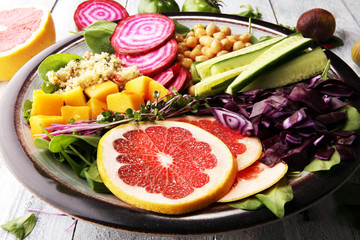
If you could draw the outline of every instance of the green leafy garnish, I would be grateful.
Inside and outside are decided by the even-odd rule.
[[[255,7],[255,9],[249,4],[245,4],[247,5],[241,5],[240,8],[244,8],[248,9],[244,11],[239,13],[239,14],[237,15],[242,16],[255,19],[261,19],[262,14],[258,11],[257,7]]]
[[[12,233],[19,239],[23,239],[32,231],[35,226],[36,222],[36,218],[33,212],[24,216],[16,218],[0,226],[4,229]]]
[[[175,32],[178,34],[183,35],[181,36],[186,37],[186,35],[190,32],[190,28],[189,28],[186,26],[178,22],[177,20],[173,19],[175,26]]]
[[[323,160],[316,158],[313,159],[304,169],[304,171],[310,172],[314,172],[321,171],[329,170],[334,166],[340,163],[340,157],[339,153],[335,150],[335,151],[329,160]]]
[[[89,185],[93,190],[97,192],[106,193],[110,192],[103,182],[98,171],[97,162],[98,161],[94,161],[91,165],[90,167],[84,169],[84,175]]]
[[[30,114],[31,116],[32,103],[34,102],[30,101],[32,100],[26,99],[23,104],[23,109],[24,113],[23,116],[25,119],[27,124],[29,124]]]
[[[115,51],[111,44],[110,39],[110,38],[114,31],[117,25],[116,23],[110,21],[104,20],[98,20],[93,23],[84,29],[84,38],[87,45],[94,53],[98,53],[107,52],[111,54],[116,52]]]
[[[261,201],[267,208],[279,218],[282,218],[285,214],[285,204],[293,199],[293,192],[292,188],[289,184],[288,186],[287,180],[286,178],[282,178],[278,183],[269,189],[262,193],[258,194],[254,196]]]
[[[47,74],[50,70],[55,72],[59,70],[60,68],[64,67],[72,60],[82,60],[83,58],[77,55],[68,53],[64,53],[62,54],[56,54],[48,56],[39,66],[38,70],[38,74],[41,79],[43,79],[42,90],[46,93],[52,93],[58,90],[60,86],[52,84],[49,80]]]

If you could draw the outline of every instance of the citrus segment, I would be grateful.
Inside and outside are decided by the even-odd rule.
[[[266,165],[259,162],[254,162],[251,166],[244,169],[238,172],[236,179],[230,191],[223,197],[218,202],[230,202],[240,200],[253,195],[262,191],[270,187],[279,181],[286,173],[288,169],[287,164],[281,162],[274,166],[270,167]]]
[[[181,214],[201,209],[217,201],[228,192],[236,176],[237,166],[232,154],[225,144],[218,138],[202,129],[191,124],[171,121],[161,121],[154,123],[142,123],[138,125],[129,124],[120,126],[109,131],[100,140],[98,150],[98,166],[101,178],[112,193],[124,201],[137,207],[156,212],[168,214]]]
[[[189,116],[185,117],[177,118],[172,119],[176,121],[186,122],[199,127],[209,132],[217,137],[225,143],[233,154],[236,160],[237,160],[238,170],[241,170],[249,166],[257,160],[261,156],[262,152],[262,146],[261,142],[258,138],[254,137],[250,137],[244,136],[237,132],[219,123],[214,117],[208,116],[199,117],[199,116]]]
[[[49,11],[45,8],[41,6],[25,6],[23,7],[7,7],[0,8],[0,80],[5,81],[9,81],[16,72],[29,60],[41,51],[55,43],[55,29],[53,21]]]

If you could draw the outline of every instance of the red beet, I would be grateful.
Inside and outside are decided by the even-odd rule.
[[[181,64],[178,62],[177,62],[165,70],[157,74],[152,78],[157,81],[166,87],[178,73],[180,70]]]
[[[175,32],[175,27],[174,23],[172,19],[166,16],[160,14],[152,13],[145,13],[133,15],[119,22],[113,34],[110,39],[112,45],[116,51],[121,54],[134,56],[135,55],[143,54],[151,51],[163,45],[170,39],[174,36]]]
[[[139,72],[147,76],[151,77],[156,75],[156,74],[170,66],[176,58],[177,48],[177,43],[175,39],[172,39],[168,41],[167,40],[166,44],[157,49],[142,55],[133,56],[129,56],[117,53],[116,54],[120,59],[123,63],[125,67],[133,66],[136,65]]]
[[[117,2],[112,0],[89,0],[81,3],[77,8],[74,14],[74,19],[76,26],[78,30],[82,30],[94,22],[98,20],[106,20],[110,21],[119,20],[125,18],[129,16],[129,14],[123,6]]]
[[[185,68],[181,67],[180,66],[180,70],[177,76],[172,81],[168,87],[168,89],[171,93],[174,86],[177,91],[178,91],[182,90],[185,86],[186,85],[189,74],[186,72],[188,72]]]

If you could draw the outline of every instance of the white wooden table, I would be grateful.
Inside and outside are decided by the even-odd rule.
[[[320,7],[328,10],[333,13],[337,21],[337,26],[335,34],[344,40],[345,45],[334,49],[335,53],[360,75],[360,69],[351,61],[351,47],[360,36],[360,0],[319,0],[315,1],[309,0],[254,0],[250,1],[242,0],[224,0],[223,13],[233,14],[241,12],[240,5],[249,3],[253,6],[258,8],[262,15],[262,20],[279,24],[295,26],[298,18],[302,13],[312,8]],[[360,239],[359,233],[351,227],[345,218],[336,213],[336,203],[331,195],[311,207],[304,212],[261,227],[253,228],[246,231],[238,231],[225,234],[187,237],[190,239],[283,239],[295,240],[306,239]],[[72,223],[73,219],[68,216],[57,216],[45,214],[37,214],[38,223],[32,232],[26,239],[59,239],[63,240],[70,239],[182,239],[185,237],[136,234],[104,227],[80,220],[69,230],[65,231]],[[34,196],[21,185],[11,174],[2,161],[0,163],[0,225],[16,217],[27,214],[29,208],[58,213],[59,211]],[[40,2],[50,9],[55,22],[57,41],[71,35],[70,31],[74,31],[73,14],[76,7],[82,0],[34,0],[30,2]],[[131,14],[137,13],[138,0],[118,0]],[[29,2],[28,0],[0,0],[0,5],[21,4]],[[0,229],[0,240],[9,239],[16,239],[12,234]],[[350,180],[360,182],[360,171]],[[8,83],[0,82],[0,95]],[[179,5],[182,6],[184,0],[178,0]],[[6,144],[3,138],[0,144]]]

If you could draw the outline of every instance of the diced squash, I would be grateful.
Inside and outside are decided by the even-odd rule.
[[[90,98],[96,98],[104,102],[106,101],[106,97],[110,94],[111,94],[119,92],[118,87],[114,82],[110,81],[107,81],[102,83],[87,87],[84,91],[86,95]]]
[[[45,94],[45,92],[41,89],[35,89],[33,92],[33,97],[39,94]]]
[[[140,104],[144,104],[144,100],[141,95],[135,92],[129,92],[125,90],[121,92],[109,95],[108,94],[107,101],[108,109],[114,112],[118,112],[123,113],[129,108],[133,109],[134,110],[140,110],[141,108]]]
[[[63,93],[63,96],[65,104],[71,106],[85,106],[86,104],[86,99],[83,91],[81,87],[79,86],[75,88]]]
[[[54,94],[36,94],[33,99],[32,109],[31,112],[31,116],[39,115],[56,116],[61,116],[61,108],[63,105],[63,97],[62,95]]]
[[[160,98],[170,93],[166,87],[165,87],[160,83],[154,80],[153,80],[149,82],[149,86],[148,93],[145,98],[147,100],[149,100],[153,102],[156,100],[153,96],[153,95],[155,91],[159,92],[159,98]]]
[[[130,81],[125,84],[125,90],[131,92],[135,92],[142,96],[145,100],[147,100],[146,98],[148,94],[149,85],[150,81],[154,81],[150,78],[145,76],[141,76]]]
[[[35,135],[39,134],[43,134],[44,132],[40,126],[40,124],[46,128],[47,127],[51,126],[51,124],[55,124],[55,123],[59,124],[63,124],[64,121],[63,120],[62,116],[51,116],[41,115],[38,115],[30,117],[29,122],[30,120],[30,131],[33,136],[33,137],[37,137]]]
[[[103,111],[107,111],[107,105],[106,103],[99,100],[95,98],[91,98],[87,103],[87,107],[88,105],[90,109],[90,118],[97,118],[97,116],[101,114]]]
[[[63,120],[65,124],[71,122],[69,121],[74,121],[85,120],[89,119],[90,115],[90,107],[86,106],[63,106],[61,109]]]

